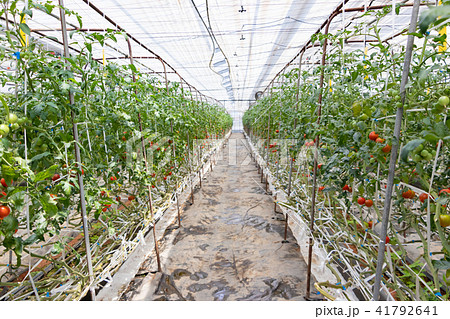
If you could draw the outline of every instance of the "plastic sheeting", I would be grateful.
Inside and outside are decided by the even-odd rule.
[[[154,52],[165,60],[173,69],[168,68],[168,80],[180,82],[179,75],[202,93],[223,103],[235,119],[235,128],[239,129],[241,114],[255,98],[256,92],[264,90],[277,73],[291,60],[343,0],[306,0],[302,1],[284,0],[272,1],[266,0],[82,0],[64,0],[65,7],[78,13],[83,19],[82,30],[89,33],[121,28],[138,40],[142,45],[132,40],[133,54],[140,70],[162,77],[164,70],[162,62],[154,58]],[[58,43],[42,36],[53,37],[61,41],[60,21],[56,9],[53,17],[34,9],[33,18],[27,22],[33,31],[33,37],[41,39],[50,49],[61,50]],[[380,5],[399,4],[400,0],[350,0],[344,5],[344,13],[337,16],[331,25],[330,32],[360,24],[369,26],[373,17],[360,17],[362,12],[345,12],[349,8]],[[119,63],[129,63],[127,41],[119,35],[117,44],[108,40],[103,48],[99,45],[94,48],[96,58]],[[388,16],[381,21],[382,36],[387,37],[401,30],[409,21],[410,8],[403,8],[399,15]],[[76,50],[82,42],[82,34],[74,33],[71,39],[71,47]],[[306,51],[305,58],[311,61],[319,58],[318,49]],[[79,27],[76,17],[71,15],[68,19],[69,31]],[[361,44],[347,44],[349,50],[361,48]],[[51,0],[50,3],[57,4],[58,0]],[[291,67],[296,67],[299,62],[294,62]]]

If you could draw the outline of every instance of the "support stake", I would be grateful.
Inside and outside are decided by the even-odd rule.
[[[94,276],[92,262],[88,223],[86,208],[85,191],[84,189],[83,176],[80,172],[81,168],[81,157],[79,145],[79,140],[77,124],[75,120],[75,115],[73,111],[71,111],[71,116],[73,127],[73,134],[75,142],[74,144],[75,152],[75,157],[79,170],[77,170],[77,175],[80,192],[80,202],[83,226],[83,230],[85,241],[86,257],[88,269],[90,287],[89,288],[91,295],[91,299],[95,302],[95,297]],[[60,10],[60,18],[62,30],[62,34],[64,49],[64,55],[66,58],[70,58],[70,54],[68,46],[68,40],[64,7],[63,0],[59,0]],[[69,92],[69,103],[74,105],[74,96],[72,92]],[[69,65],[67,63],[65,68],[69,69]]]
[[[390,212],[393,188],[395,173],[395,168],[398,154],[400,134],[402,119],[404,110],[403,106],[397,109],[394,131],[394,141],[391,150],[389,169],[382,221],[379,246],[378,251],[377,266],[375,280],[373,288],[373,300],[378,302],[380,295],[380,291],[384,260],[385,244],[387,232],[387,229],[390,217]],[[414,37],[413,33],[416,32],[417,22],[420,4],[420,0],[414,0],[413,8],[411,17],[405,54],[405,58],[400,89],[400,94],[402,103],[404,106],[406,95],[406,86],[408,79],[414,41]]]

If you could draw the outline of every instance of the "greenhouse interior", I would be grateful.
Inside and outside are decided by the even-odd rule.
[[[450,301],[450,121],[447,117],[450,107],[450,67],[447,26],[450,22],[450,1],[390,0],[176,0],[1,0],[0,29],[0,157],[0,301],[373,301]],[[423,308],[420,312],[432,316],[431,309]]]

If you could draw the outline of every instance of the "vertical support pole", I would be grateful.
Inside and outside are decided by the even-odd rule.
[[[179,198],[177,190],[175,193],[177,209],[177,214],[178,224],[178,228],[182,227],[181,226],[181,218],[180,213]]]
[[[90,286],[91,299],[95,301],[95,295],[94,278],[90,244],[89,233],[87,216],[86,209],[85,191],[84,189],[83,176],[80,172],[81,168],[81,157],[79,145],[79,140],[77,124],[75,120],[75,115],[73,111],[71,111],[71,116],[73,127],[73,134],[75,142],[74,144],[75,152],[75,157],[79,170],[77,171],[77,175],[80,192],[80,202],[83,226],[83,230],[85,241],[86,256],[87,262]],[[63,0],[59,0],[60,10],[60,17],[64,50],[64,56],[69,59],[70,55],[68,45],[68,40],[64,7]],[[69,92],[69,103],[74,105],[74,96],[72,92]],[[65,68],[69,69],[68,63]]]
[[[165,81],[166,91],[167,95],[169,93],[168,82],[167,73],[166,66],[163,60],[160,57],[158,58],[161,63],[162,63],[164,71]]]
[[[299,110],[298,109],[299,97],[300,86],[301,80],[301,74],[302,58],[305,51],[304,49],[300,54],[299,59],[299,67],[297,85],[296,100],[295,107],[295,111]],[[290,158],[290,168],[288,186],[288,195],[289,197],[291,193],[292,179],[292,175],[294,158]],[[297,123],[297,116],[294,121],[294,130],[296,129]]]
[[[146,149],[143,135],[142,134],[143,130],[142,127],[142,123],[141,114],[139,110],[138,115],[138,119],[139,129],[141,133],[141,142],[146,172],[149,173]],[[155,246],[155,250],[157,262],[158,272],[161,272],[162,270],[159,252],[159,248],[157,239],[156,234],[156,222],[154,222],[152,229]],[[147,185],[149,201],[149,206],[151,217],[152,221],[154,216],[152,198],[152,193],[150,185]],[[133,66],[134,61],[133,59],[131,43],[128,36],[127,41],[129,52],[130,62]],[[132,76],[133,82],[136,82],[136,78],[134,72],[132,72]]]
[[[380,239],[378,251],[377,266],[375,280],[373,290],[373,300],[378,301],[380,295],[381,279],[383,270],[385,246],[388,225],[390,217],[390,212],[396,164],[399,146],[400,133],[403,114],[403,106],[397,109],[394,130],[394,141],[391,150],[389,169],[384,207],[380,235]],[[408,79],[414,41],[414,37],[413,33],[416,31],[418,14],[420,5],[420,0],[414,0],[413,8],[411,17],[405,54],[405,58],[400,88],[400,93],[402,104],[404,105],[406,97],[406,86]]]
[[[287,239],[288,225],[288,220],[289,216],[286,212],[285,217],[285,222],[284,237],[283,243],[288,243]]]
[[[270,137],[270,127],[271,113],[269,109],[268,125],[267,128],[268,129],[267,138],[266,161],[268,164],[269,157],[269,153]]]
[[[308,254],[307,284],[306,291],[306,299],[310,299],[311,274],[312,260],[313,234],[314,230],[316,197],[317,181],[318,152],[319,145],[320,135],[317,135],[315,139],[315,147],[314,156],[313,173],[312,198],[310,218],[310,232]],[[319,88],[318,108],[317,115],[318,117],[317,122],[320,126],[321,115],[322,109],[322,94],[324,78],[324,67],[326,58],[327,40],[325,37],[323,45],[323,51],[321,63],[321,72]],[[332,20],[337,14],[336,10],[329,18],[325,29],[323,34],[327,35]]]
[[[189,131],[187,134],[188,154],[187,152],[188,159],[189,175],[190,176],[189,178],[191,181],[191,200],[192,206],[194,203],[194,192],[193,185],[191,177],[192,173],[191,163],[190,150],[190,146]]]

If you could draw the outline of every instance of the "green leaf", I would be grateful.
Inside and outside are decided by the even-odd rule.
[[[435,268],[443,270],[450,269],[450,261],[443,259],[439,260],[433,260],[432,263]]]
[[[53,203],[51,202],[52,200],[48,194],[45,195],[40,197],[40,199],[39,199],[45,212],[52,216],[56,215],[58,211],[58,207]]]
[[[361,140],[362,134],[359,132],[355,132],[353,136],[353,139],[355,142],[359,142]]]
[[[2,177],[5,178],[5,179],[9,187],[10,185],[11,180],[13,180],[15,176],[16,176],[15,171],[12,167],[6,165],[2,165],[1,168]]]
[[[33,14],[32,10],[28,9],[24,9],[22,12],[23,15],[25,15],[25,14],[32,18]]]
[[[56,5],[52,5],[47,3],[48,4],[44,4],[46,10],[48,14],[50,14],[54,8],[55,6]]]
[[[7,232],[14,232],[18,227],[19,223],[16,217],[15,217],[11,214],[4,218],[1,224],[1,228],[5,230]]]
[[[23,245],[30,245],[34,243],[39,242],[40,239],[39,238],[36,234],[33,234],[27,238],[23,241]]]
[[[11,236],[6,236],[3,241],[3,246],[8,250],[12,249],[14,246],[15,242],[13,237]]]
[[[45,152],[41,153],[35,156],[31,159],[31,162],[37,161],[47,156],[51,155],[51,153],[49,152]]]
[[[409,153],[419,146],[421,144],[425,142],[425,140],[423,139],[417,139],[409,142],[402,148],[400,155],[402,161],[407,162]]]
[[[36,182],[44,180],[47,178],[51,177],[55,174],[56,168],[59,166],[55,164],[56,165],[53,165],[47,169],[43,171],[38,173],[34,178],[34,182]]]
[[[444,123],[445,122],[438,122],[434,127],[434,129],[437,135],[442,138],[447,136],[450,135],[450,132],[448,128]]]
[[[2,96],[0,94],[0,100],[2,104],[6,111],[6,112],[4,113],[9,114],[9,109],[8,105]]]
[[[440,6],[432,8],[428,10],[426,10],[420,15],[419,24],[419,28],[421,33],[425,34],[430,26],[434,24],[437,24],[438,20],[443,20],[448,19],[448,18],[450,14],[450,6],[446,5],[442,6]]]
[[[30,31],[31,33],[30,29],[27,24],[23,23],[21,23],[20,22],[19,27],[25,34],[30,35]]]
[[[438,142],[439,141],[439,137],[432,133],[424,131],[423,134],[425,140],[431,143],[433,143],[433,144]]]

